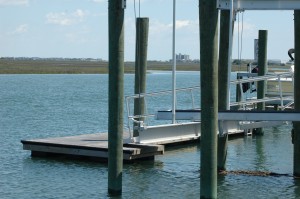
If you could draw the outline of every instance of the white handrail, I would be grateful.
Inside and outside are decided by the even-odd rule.
[[[242,83],[249,83],[267,80],[278,80],[279,84],[279,90],[278,97],[265,97],[264,99],[244,100],[238,102],[234,102],[230,103],[230,106],[243,106],[245,109],[245,106],[262,102],[280,101],[281,106],[282,110],[283,110],[293,104],[293,96],[283,96],[281,82],[283,78],[293,78],[293,73],[288,72],[286,73],[274,74],[270,75],[270,74],[263,76],[257,76],[253,77],[253,74],[247,74],[251,77],[245,79],[241,79],[230,81],[230,84],[235,85],[239,85],[242,94],[243,96],[242,87]],[[127,111],[129,132],[133,131],[131,126],[132,126],[130,122],[134,121],[139,118],[145,118],[146,122],[142,125],[146,126],[148,123],[148,118],[156,116],[153,114],[149,114],[148,107],[148,103],[146,100],[148,97],[168,95],[172,95],[173,90],[164,90],[166,91],[161,91],[149,93],[143,93],[125,97]],[[130,108],[129,104],[133,102],[135,98],[144,98],[145,102],[145,114],[137,116],[131,115]],[[176,92],[190,92],[191,104],[191,109],[196,109],[194,102],[195,100],[194,92],[200,90],[200,86],[194,86],[196,87],[178,88],[177,87]],[[285,106],[283,102],[285,100],[289,101]]]

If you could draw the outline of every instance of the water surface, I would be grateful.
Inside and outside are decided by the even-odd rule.
[[[75,160],[32,158],[29,151],[22,150],[21,139],[27,139],[75,135],[107,131],[107,83],[108,79],[107,75],[0,75],[0,89],[1,93],[0,102],[0,161],[0,195],[2,199],[21,198],[27,199],[39,198],[107,198],[107,167],[105,163],[86,162]],[[291,176],[293,171],[292,164],[293,147],[290,136],[291,124],[278,127],[266,128],[264,136],[252,136],[236,138],[229,141],[227,167],[229,171],[246,170],[270,171],[289,175],[280,177],[265,177],[229,174],[219,176],[218,187],[218,197],[223,198],[300,198],[300,183]],[[200,198],[200,152],[201,148],[197,143],[184,146],[168,148],[163,156],[157,156],[155,160],[132,164],[124,165],[123,178],[123,194],[121,198],[179,198]],[[171,89],[171,73],[154,74],[148,74],[147,92]],[[177,73],[177,87],[199,86],[199,77],[198,73]],[[134,75],[125,75],[125,95],[133,94]],[[171,102],[167,98],[160,102],[149,102],[164,108],[171,107]]]

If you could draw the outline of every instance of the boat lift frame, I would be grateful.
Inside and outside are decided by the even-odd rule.
[[[229,1],[233,1],[233,9],[236,10],[295,10],[300,9],[299,1],[297,0],[217,0],[217,8],[220,9],[230,9],[231,5],[230,6],[231,2]]]
[[[221,135],[225,133],[231,134],[238,133],[244,133],[248,135],[248,132],[255,128],[275,126],[281,125],[289,121],[300,121],[300,113],[288,111],[284,110],[294,104],[294,96],[283,96],[283,94],[280,80],[287,78],[293,78],[293,72],[287,72],[289,73],[269,74],[265,76],[255,76],[255,74],[249,73],[239,74],[248,78],[230,81],[230,84],[234,86],[238,85],[241,91],[243,83],[249,83],[268,80],[277,80],[278,84],[279,84],[278,97],[266,97],[262,99],[244,99],[239,102],[232,102],[229,106],[240,106],[243,110],[231,111],[225,111],[219,112],[219,132]],[[182,140],[191,140],[199,138],[200,134],[201,111],[200,107],[196,107],[194,97],[195,97],[194,92],[200,90],[199,86],[194,87],[182,88],[176,90],[176,92],[189,92],[191,102],[189,110],[176,110],[176,121],[179,123],[171,124],[156,125],[152,126],[148,124],[148,117],[155,117],[156,120],[164,120],[168,121],[173,120],[173,115],[172,110],[162,110],[155,113],[149,113],[147,103],[148,102],[147,98],[162,95],[171,95],[173,90],[162,91],[150,93],[143,93],[138,95],[128,96],[125,98],[128,117],[128,126],[130,138],[132,140],[132,122],[138,123],[137,130],[141,131],[139,141],[142,143],[152,143],[161,144],[165,142],[170,142],[170,138],[174,142]],[[281,111],[264,112],[250,111],[249,107],[261,102],[266,102],[273,103],[277,101],[281,104]],[[130,106],[134,99],[139,97],[145,99],[146,108],[145,115],[131,115]],[[145,118],[145,123],[137,120],[142,117]]]

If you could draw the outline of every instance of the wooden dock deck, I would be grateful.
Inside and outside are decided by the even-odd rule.
[[[31,156],[53,156],[62,155],[73,156],[92,159],[104,161],[107,161],[108,157],[108,133],[97,133],[95,134],[87,134],[75,136],[61,137],[40,139],[26,140],[21,140],[24,150],[31,150]],[[139,144],[123,144],[123,161],[131,161],[143,159],[152,159],[156,155],[160,155],[164,153],[164,145]]]

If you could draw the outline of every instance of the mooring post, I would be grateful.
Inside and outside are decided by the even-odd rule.
[[[227,86],[229,81],[228,76],[228,70],[229,48],[229,41],[230,19],[230,10],[220,10],[220,43],[219,52],[218,75],[218,110],[223,111],[228,109],[227,104],[228,106],[228,95]],[[227,132],[219,132],[223,129],[219,128],[218,145],[218,156],[217,165],[218,171],[226,170],[227,147],[228,136]]]
[[[241,102],[242,100],[242,95],[241,91],[240,86],[238,83],[236,86],[236,102]],[[238,106],[234,106],[233,109],[235,110],[239,110],[241,106],[240,105]],[[243,79],[241,78],[243,77],[238,77],[238,73],[237,76],[237,80]]]
[[[267,30],[259,30],[258,52],[258,76],[262,76],[266,75],[267,71]],[[262,80],[264,81],[258,81],[257,86],[257,99],[262,99],[265,97],[266,81]],[[265,110],[265,103],[263,102],[261,102],[257,104],[257,110]],[[262,128],[258,128],[255,133],[256,134],[263,134],[263,130]]]
[[[108,193],[111,195],[122,195],[122,180],[123,158],[123,128],[124,96],[124,8],[121,0],[109,0],[109,71],[109,97],[108,136]]]
[[[134,93],[137,94],[145,93],[146,91],[146,82],[147,60],[147,56],[148,36],[149,22],[149,18],[137,18],[136,23],[136,41],[135,74],[135,88]],[[138,115],[140,116],[144,115],[145,111],[145,101],[144,97],[139,97],[134,100],[134,115]],[[139,135],[139,131],[135,129],[134,129],[133,133],[133,137],[138,137]],[[141,118],[136,118],[137,121],[144,121],[144,117],[139,117]],[[137,122],[136,124],[135,122],[134,127],[138,126]]]
[[[300,85],[300,33],[300,10],[295,10],[294,13],[294,35],[295,49],[294,58],[295,56],[294,65],[294,97],[295,111],[300,111],[300,90],[298,86]],[[293,172],[295,177],[300,177],[300,122],[293,122],[293,132],[294,154],[293,160],[294,162],[294,170]]]
[[[216,1],[212,0],[200,0],[199,3],[200,39],[200,56],[201,78],[201,119],[201,177],[200,190],[201,198],[217,198],[217,141],[218,119],[218,11],[216,7]]]

